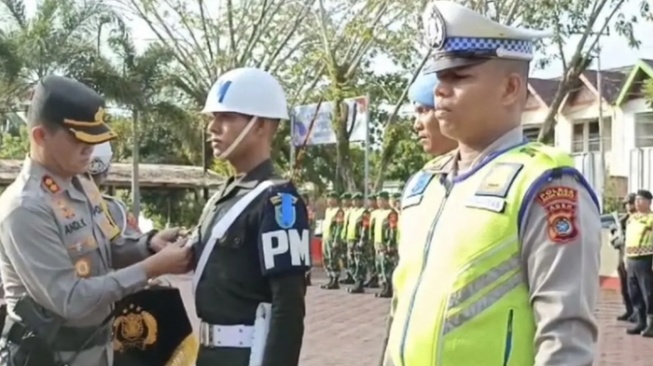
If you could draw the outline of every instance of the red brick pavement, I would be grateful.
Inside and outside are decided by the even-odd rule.
[[[347,294],[345,289],[328,291],[319,289],[319,279],[308,289],[306,328],[300,366],[376,366],[380,356],[386,317],[389,307],[389,300],[375,298],[372,293],[357,295]],[[605,291],[601,294],[601,299],[597,313],[600,325],[600,335],[596,366],[653,366],[653,339],[647,339],[637,336],[626,336],[625,331],[628,325],[616,321],[615,317],[623,310],[618,296],[615,292]],[[190,280],[174,281],[182,290],[190,315],[195,313],[190,294]]]

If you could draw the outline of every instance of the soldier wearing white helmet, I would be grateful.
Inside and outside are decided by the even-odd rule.
[[[115,197],[109,195],[103,194],[104,202],[111,217],[120,229],[123,235],[127,235],[136,236],[141,235],[141,231],[134,216],[129,212],[125,203]],[[88,169],[89,174],[98,187],[101,187],[107,178],[110,170],[113,153],[110,142],[106,142],[95,146],[92,155],[92,159]]]
[[[208,202],[190,241],[195,251],[196,265],[193,283],[197,314],[200,319],[200,349],[196,366],[293,366],[298,364],[304,329],[303,320],[305,312],[304,294],[306,290],[305,273],[310,267],[309,243],[310,231],[307,208],[293,184],[275,174],[270,156],[273,137],[281,120],[289,119],[285,94],[279,82],[267,72],[252,68],[240,68],[225,73],[216,81],[209,92],[203,112],[212,116],[208,127],[214,157],[228,160],[238,173],[226,181],[223,187]]]

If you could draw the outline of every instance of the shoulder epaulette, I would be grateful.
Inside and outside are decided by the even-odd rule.
[[[422,170],[435,171],[441,170],[449,163],[450,163],[455,156],[455,152],[453,151],[446,154],[438,156],[426,163]]]
[[[61,191],[61,187],[54,181],[54,179],[47,175],[44,175],[42,179],[42,187],[48,192],[52,194],[55,194]]]

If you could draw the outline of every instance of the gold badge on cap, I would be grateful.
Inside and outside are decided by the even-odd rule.
[[[427,42],[434,49],[438,50],[443,48],[446,38],[446,26],[443,18],[435,3],[430,3],[425,10],[423,18],[424,30]]]
[[[78,277],[83,278],[85,278],[89,276],[91,271],[91,267],[90,260],[86,258],[80,258],[75,262],[75,266],[76,272]]]
[[[99,108],[95,115],[94,116],[94,122],[98,124],[106,122],[105,121],[106,112],[105,109],[103,107],[99,107]]]

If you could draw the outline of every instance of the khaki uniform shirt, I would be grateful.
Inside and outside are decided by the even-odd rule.
[[[46,309],[66,319],[65,327],[85,327],[99,325],[110,313],[114,302],[145,287],[148,281],[143,267],[139,262],[149,255],[147,248],[147,236],[129,238],[121,235],[119,230],[107,216],[101,206],[102,196],[93,182],[80,175],[68,181],[56,177],[39,164],[27,158],[18,177],[0,197],[0,271],[4,282],[5,298],[8,305],[9,316],[18,320],[13,310],[17,300],[27,294]],[[113,357],[109,342],[106,347],[96,347],[82,352],[71,366],[111,366]],[[60,356],[64,361],[70,358],[72,353],[62,352]]]

